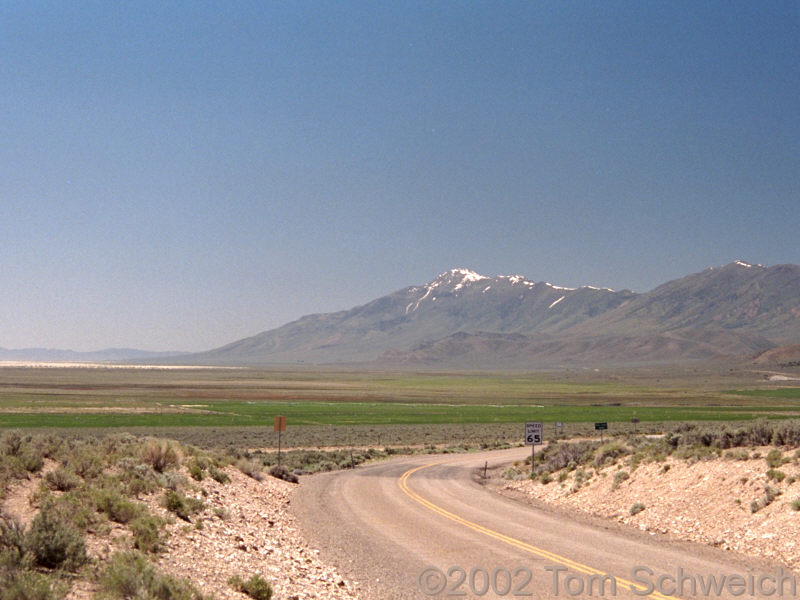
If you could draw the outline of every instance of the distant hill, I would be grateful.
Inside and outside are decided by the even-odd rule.
[[[5,361],[67,362],[98,362],[158,360],[186,354],[179,352],[155,352],[143,350],[123,348],[114,348],[85,352],[60,349],[38,348],[12,349],[0,348],[0,360]]]
[[[770,349],[760,353],[753,358],[753,363],[760,365],[769,365],[781,367],[796,367],[800,366],[800,344],[792,344],[794,345],[783,346]]]
[[[643,294],[589,286],[571,288],[527,280],[523,275],[487,277],[466,269],[451,269],[424,285],[407,287],[347,311],[307,316],[278,328],[206,352],[182,357],[180,361],[220,364],[336,363],[375,362],[380,364],[495,368],[612,362],[668,361],[748,356],[800,340],[800,266],[794,265],[762,266],[739,261],[672,281]]]

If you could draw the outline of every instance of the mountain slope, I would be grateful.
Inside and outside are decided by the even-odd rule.
[[[380,361],[391,364],[514,366],[592,362],[694,359],[756,354],[779,344],[800,340],[800,266],[782,265],[768,268],[740,261],[668,282],[645,294],[590,287],[566,288],[517,276],[485,277],[467,269],[451,269],[425,285],[408,287],[350,310],[306,316],[294,322],[208,352],[186,357],[191,361],[224,364],[253,364],[311,362],[322,363]]]
[[[617,292],[605,289],[587,288],[572,289],[532,282],[520,276],[485,277],[466,269],[451,269],[424,286],[409,287],[350,310],[335,313],[307,316],[283,326],[193,357],[201,360],[248,363],[309,361],[318,362],[369,361],[392,349],[404,349],[460,332],[495,331],[509,333],[528,333],[565,329],[617,306],[636,295],[629,291]]]
[[[616,333],[646,330],[665,331],[693,330],[697,328],[747,332],[764,336],[776,342],[789,342],[800,339],[800,265],[778,265],[770,268],[737,261],[718,268],[713,268],[666,283],[645,294],[640,295],[629,303],[606,313],[586,327],[572,329],[577,333],[584,331],[591,333]]]

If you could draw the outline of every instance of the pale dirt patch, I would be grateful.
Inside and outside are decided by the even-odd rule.
[[[0,514],[2,514],[16,519],[28,527],[37,513],[37,508],[32,505],[30,500],[32,495],[38,487],[45,474],[53,470],[57,467],[57,463],[50,459],[45,459],[43,466],[39,474],[29,474],[27,479],[13,483],[9,488],[7,495],[0,508]]]
[[[160,414],[231,414],[190,407],[190,405],[163,405],[165,406],[145,407],[105,406],[72,406],[68,407],[48,406],[7,407],[2,409],[0,413],[7,414]]]
[[[793,510],[791,502],[800,497],[800,480],[788,485],[787,480],[793,476],[800,478],[800,467],[795,460],[778,468],[788,476],[782,483],[767,479],[766,473],[769,468],[764,458],[771,448],[759,448],[762,458],[746,460],[717,459],[692,462],[671,458],[662,463],[643,464],[633,471],[628,465],[607,467],[573,492],[574,472],[560,484],[555,473],[553,482],[545,485],[536,480],[506,481],[500,489],[515,490],[546,503],[610,519],[646,531],[669,534],[681,539],[712,545],[751,556],[779,561],[795,570],[800,570],[800,512]],[[751,514],[750,502],[762,500],[767,485],[783,492],[772,503]],[[631,477],[612,490],[614,474],[621,470],[627,471]],[[642,502],[646,508],[636,515],[630,516],[631,505]],[[793,451],[784,451],[785,456],[793,456]]]
[[[27,526],[31,523],[36,513],[36,509],[31,506],[29,498],[33,492],[38,486],[41,479],[37,477],[33,477],[15,483],[10,486],[7,496],[3,502],[1,511],[4,516],[14,518]]]
[[[333,569],[318,558],[318,551],[309,547],[300,536],[293,517],[287,511],[295,485],[268,476],[260,483],[233,468],[227,468],[231,483],[223,485],[209,478],[195,485],[207,492],[192,494],[205,502],[204,510],[192,518],[192,524],[176,519],[167,527],[170,533],[165,552],[158,563],[163,570],[174,575],[188,578],[204,593],[219,599],[243,600],[246,596],[233,590],[227,582],[232,575],[239,575],[246,579],[256,572],[272,583],[276,598],[354,599],[358,597],[354,588]],[[160,505],[161,493],[146,500],[152,512],[167,517],[171,516]],[[202,528],[197,527],[198,520],[202,522]]]

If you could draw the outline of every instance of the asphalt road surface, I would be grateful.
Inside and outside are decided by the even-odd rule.
[[[337,566],[348,579],[356,582],[362,596],[370,600],[432,598],[695,598],[800,598],[800,584],[791,572],[766,562],[759,562],[703,545],[672,541],[665,536],[628,529],[596,519],[538,507],[503,496],[482,484],[480,473],[487,460],[490,469],[530,455],[528,448],[472,454],[405,457],[355,469],[305,477],[291,504],[305,537],[322,550],[322,558]]]

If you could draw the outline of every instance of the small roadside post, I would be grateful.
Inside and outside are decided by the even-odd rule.
[[[286,416],[274,416],[274,431],[278,432],[278,467],[280,467],[281,461],[281,436],[282,432],[286,431]]]
[[[525,422],[525,445],[531,445],[532,449],[531,464],[531,476],[534,476],[535,462],[535,445],[542,445],[543,424],[540,422]]]
[[[637,425],[640,421],[640,419],[636,417],[632,417],[634,418],[631,418],[631,422],[633,425],[634,434],[638,433],[637,432]]]
[[[601,439],[601,444],[603,441],[603,432],[608,429],[608,423],[606,422],[596,422],[595,425],[595,429],[596,431],[600,431]]]
[[[563,422],[555,422],[554,425],[554,431],[556,439],[558,438],[558,435],[563,433]]]

